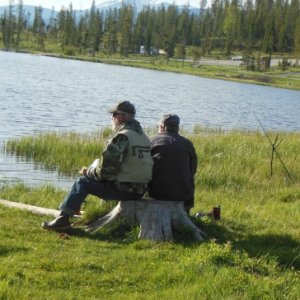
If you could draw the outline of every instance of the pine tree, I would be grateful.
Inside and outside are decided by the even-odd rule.
[[[37,46],[39,50],[44,51],[46,35],[46,32],[45,23],[42,17],[42,12],[43,10],[41,6],[37,7],[35,7],[35,12],[33,24],[31,29],[33,34],[36,38],[37,42]]]
[[[298,18],[296,19],[294,31],[294,42],[293,49],[294,53],[299,61],[300,57],[300,14],[298,9]]]
[[[117,20],[118,14],[117,9],[111,10],[113,9],[110,9],[105,20],[104,31],[103,39],[102,42],[105,53],[106,52],[110,55],[116,53],[118,48],[117,31],[117,24],[118,18]]]
[[[178,32],[178,39],[183,48],[185,48],[188,43],[190,39],[189,17],[188,6],[184,6],[184,7],[179,15],[178,20],[178,24],[177,28]]]
[[[76,35],[75,37],[76,32],[75,25],[75,19],[73,7],[71,2],[69,9],[66,10],[65,15],[65,21],[63,31],[64,32],[63,37],[63,51],[66,46],[73,46],[75,45]]]
[[[18,9],[17,27],[16,43],[15,47],[18,52],[20,45],[21,34],[23,30],[24,24],[24,16],[23,1],[21,0],[19,0]]]
[[[195,47],[199,47],[200,45],[200,21],[200,15],[194,15],[191,21],[192,22],[191,31],[191,45]]]
[[[52,38],[57,39],[58,30],[57,25],[57,20],[56,13],[53,6],[51,13],[48,24],[47,23],[46,29],[48,36],[48,37]]]
[[[222,0],[216,0],[212,2],[211,7],[211,12],[209,15],[210,21],[208,22],[212,24],[211,35],[210,39],[212,40],[212,48],[221,48],[221,49],[225,47],[224,40],[224,36],[223,25],[225,17],[225,15],[224,4]]]
[[[15,19],[14,12],[13,13],[14,8],[14,1],[12,0],[10,0],[9,3],[8,13],[5,9],[5,11],[2,23],[2,30],[3,44],[5,49],[8,50],[13,46],[14,42]]]
[[[132,40],[132,36],[133,16],[133,8],[131,5],[127,5],[123,2],[122,6],[119,12],[120,16],[120,21],[119,19],[120,25],[120,51],[121,55],[125,56],[129,56],[128,55],[131,50],[132,46],[131,44]]]
[[[89,48],[89,52],[95,57],[95,53],[99,51],[102,34],[102,17],[98,9],[97,9],[95,5],[95,1],[93,1],[92,4],[90,11],[88,20],[87,37],[87,43]]]
[[[141,46],[144,46],[147,53],[150,53],[151,48],[154,44],[153,38],[154,34],[154,26],[155,10],[151,10],[150,6],[146,7],[144,7],[142,11],[138,14],[136,22],[134,26],[133,33],[133,43],[135,50],[139,50]]]
[[[230,55],[233,47],[236,46],[236,41],[240,39],[240,32],[239,32],[241,28],[240,23],[239,4],[237,0],[232,0],[231,4],[227,3],[225,9],[225,18],[223,28],[226,37],[225,50],[226,55]]]
[[[298,0],[291,0],[286,17],[286,22],[287,26],[286,33],[287,47],[286,51],[294,51],[292,50],[296,48],[295,47],[300,38],[299,22],[300,16],[300,1]]]
[[[66,16],[66,11],[64,7],[62,7],[58,14],[57,27],[57,35],[58,41],[60,44],[60,46],[63,50],[64,48],[64,44],[65,40],[64,36],[65,36]]]
[[[166,9],[164,5],[162,5],[157,11],[153,10],[152,9],[153,19],[153,45],[158,49],[165,49],[165,34],[166,14]]]
[[[77,27],[76,44],[79,49],[79,53],[81,54],[85,53],[86,50],[88,46],[87,47],[86,37],[87,27],[87,23],[88,15],[84,15],[86,16],[80,16],[80,18]]]
[[[282,50],[286,48],[286,29],[287,27],[285,15],[286,15],[286,8],[284,4],[284,0],[276,0],[274,7],[274,32],[275,34],[274,39],[274,43],[273,47],[278,51],[284,51]]]
[[[146,20],[144,35],[144,42],[146,49],[149,54],[152,54],[152,49],[157,46],[154,43],[154,39],[153,37],[154,33],[155,15],[155,10],[152,10],[149,8],[146,14]]]
[[[243,12],[244,16],[244,34],[245,32],[244,38],[244,42],[246,51],[249,56],[252,52],[255,47],[255,13],[254,6],[252,0],[248,0],[245,4]]]
[[[144,9],[138,14],[136,22],[134,26],[133,33],[133,42],[134,48],[137,52],[143,44],[144,46],[144,37],[143,33],[144,29],[144,17],[143,19],[144,13]]]
[[[167,59],[175,54],[174,53],[174,49],[178,38],[177,33],[178,14],[178,10],[176,6],[174,4],[169,6],[166,12],[165,18],[166,18],[164,26],[163,47],[167,54]]]
[[[273,52],[274,39],[273,22],[273,16],[272,11],[270,11],[265,22],[264,28],[265,30],[262,46],[262,49],[260,49],[264,52],[269,53],[270,56],[270,58]]]

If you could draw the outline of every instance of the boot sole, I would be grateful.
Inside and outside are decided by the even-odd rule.
[[[42,226],[42,229],[49,231],[60,231],[65,230],[72,229],[72,226],[71,225],[56,227],[47,226],[45,223],[42,223],[41,228]]]

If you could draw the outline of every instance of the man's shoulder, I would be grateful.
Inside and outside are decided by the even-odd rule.
[[[164,131],[166,132],[161,132],[156,134],[153,136],[151,137],[158,138],[163,138],[175,136],[179,135],[178,133],[174,133],[168,132]]]
[[[132,128],[128,127],[125,127],[121,128],[115,133],[114,138],[127,139],[131,136],[134,135],[138,134],[138,132],[137,132]]]
[[[172,137],[169,133],[165,132],[162,132],[150,137],[150,141],[152,142],[157,141],[165,141],[171,139]]]
[[[111,143],[116,144],[124,143],[128,143],[128,139],[127,135],[121,132],[117,132],[113,137],[111,140]]]
[[[175,145],[191,149],[195,148],[194,147],[193,143],[187,138],[177,133],[176,133],[162,132],[164,133],[160,133],[150,138],[150,141],[152,146],[165,145],[171,145],[175,146]]]
[[[193,145],[192,141],[186,137],[185,137],[181,135],[179,135],[179,139],[180,139],[185,142],[189,144],[192,144]]]
[[[134,132],[140,134],[144,133],[140,123],[136,120],[135,119],[131,120],[122,124],[118,129],[118,132]]]
[[[150,136],[150,140],[172,140],[177,141],[175,140],[188,141],[186,142],[191,143],[191,141],[187,138],[183,136],[178,133],[168,132],[161,132],[163,133],[159,133],[151,137]]]

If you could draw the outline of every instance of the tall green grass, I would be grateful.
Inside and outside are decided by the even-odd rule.
[[[283,140],[278,150],[290,174],[291,180],[279,161],[275,156],[273,175],[270,176],[271,147],[264,135],[259,132],[208,130],[196,127],[193,134],[185,133],[194,143],[199,159],[199,166],[196,176],[196,202],[192,213],[199,211],[209,212],[214,205],[221,205],[221,220],[216,222],[208,217],[193,219],[208,235],[208,239],[201,244],[193,243],[186,235],[176,231],[174,244],[139,241],[137,237],[138,228],[128,228],[120,222],[101,230],[94,235],[88,235],[79,229],[74,229],[70,237],[40,230],[40,223],[46,218],[13,209],[2,208],[0,212],[0,254],[2,267],[0,271],[0,299],[58,299],[63,297],[67,299],[240,299],[300,299],[300,180],[300,133],[269,132],[272,140],[278,134]],[[58,168],[63,174],[75,175],[82,165],[86,165],[101,153],[109,133],[105,130],[88,134],[62,133],[47,133],[10,140],[6,143],[6,151],[45,163],[51,168]],[[14,186],[1,186],[0,191],[1,198],[48,207],[56,208],[66,193],[53,187],[28,188],[22,184]],[[111,209],[113,203],[104,204],[94,197],[88,196],[85,208],[85,221]]]
[[[274,140],[277,135],[282,139],[278,152],[290,174],[288,174],[275,154],[273,165],[273,176],[270,175],[271,147],[266,137],[261,132],[241,131],[224,131],[195,127],[193,134],[184,132],[194,143],[199,159],[199,168],[195,179],[201,186],[214,189],[218,187],[253,188],[271,186],[280,184],[287,185],[293,182],[298,182],[300,177],[299,173],[300,167],[297,163],[299,158],[299,148],[300,138],[298,133],[289,133],[285,132],[275,133],[269,132],[270,137]],[[89,133],[59,132],[38,133],[32,136],[28,136],[8,140],[5,145],[5,153],[17,155],[20,159],[31,160],[37,163],[43,163],[46,169],[56,168],[64,175],[75,175],[82,165],[86,165],[96,158],[101,156],[104,147],[111,134],[109,127]],[[150,127],[147,131],[151,136],[154,132]]]
[[[200,168],[197,174],[198,182],[205,187],[215,188],[219,187],[239,189],[258,189],[279,186],[287,186],[294,182],[299,182],[300,176],[300,164],[297,164],[300,152],[299,150],[300,136],[296,133],[268,133],[271,138],[274,141],[277,135],[282,139],[282,143],[277,150],[277,151],[284,163],[284,167],[281,163],[279,159],[275,154],[273,162],[273,173],[272,177],[270,168],[272,148],[264,134],[257,132],[238,131],[224,132],[215,131],[208,134],[194,134],[191,138],[197,150],[200,162]]]
[[[42,163],[47,170],[57,169],[60,174],[71,175],[78,174],[78,170],[83,166],[86,166],[97,157],[100,157],[105,145],[105,139],[110,135],[111,131],[108,127],[88,134],[82,134],[74,132],[60,132],[38,133],[33,136],[26,136],[21,139],[12,139],[8,140],[5,146],[5,150],[7,154],[15,154],[21,159],[28,160],[32,160],[38,164]]]

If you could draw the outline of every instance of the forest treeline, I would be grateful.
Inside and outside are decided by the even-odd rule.
[[[117,53],[126,56],[131,53],[139,53],[142,45],[145,53],[152,54],[159,48],[169,57],[175,56],[184,59],[188,48],[190,54],[195,58],[210,54],[214,51],[219,51],[227,56],[237,51],[250,55],[254,52],[272,53],[277,52],[294,53],[297,57],[300,53],[300,15],[299,0],[213,0],[210,8],[206,7],[206,1],[201,1],[198,11],[190,10],[188,6],[179,9],[177,5],[163,6],[158,8],[144,7],[142,11],[137,12],[134,6],[128,4],[124,1],[121,8],[104,11],[98,10],[94,2],[84,15],[77,17],[71,3],[68,8],[63,8],[58,12],[53,11],[50,18],[46,23],[43,19],[43,7],[36,7],[33,22],[29,22],[29,16],[25,14],[22,0],[16,4],[11,0],[8,7],[0,18],[0,30],[2,37],[3,48],[20,50],[24,45],[42,51],[49,51],[48,45],[54,45],[67,54],[79,53],[95,55],[98,51],[110,55]]]

